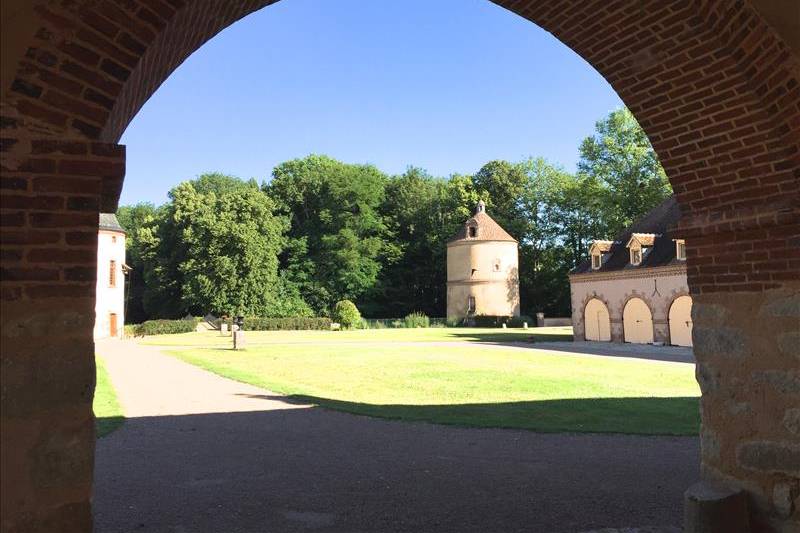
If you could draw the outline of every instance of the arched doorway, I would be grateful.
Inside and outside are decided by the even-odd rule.
[[[692,339],[692,320],[691,316],[692,302],[692,297],[684,295],[675,299],[670,307],[668,321],[669,319],[670,344],[678,346],[693,346]]]
[[[585,306],[584,315],[585,339],[588,341],[611,341],[610,318],[607,306],[600,300],[596,298],[592,298]]]
[[[649,344],[654,341],[653,325],[652,314],[649,307],[642,299],[634,297],[627,302],[623,311],[623,321],[624,341],[630,343]]]
[[[778,517],[790,503],[788,490],[774,491],[791,474],[786,461],[770,463],[764,457],[800,457],[799,451],[785,447],[784,415],[797,404],[790,394],[770,389],[734,426],[720,405],[735,392],[745,401],[751,393],[741,387],[756,375],[787,372],[790,340],[796,331],[797,313],[792,311],[800,287],[794,264],[773,259],[796,248],[796,199],[800,191],[800,109],[795,105],[800,89],[796,2],[701,0],[690,3],[625,1],[606,5],[577,1],[499,0],[495,1],[551,32],[598,70],[621,96],[650,137],[676,193],[682,210],[681,237],[687,238],[689,284],[697,306],[707,306],[701,321],[708,333],[735,332],[743,345],[759,347],[733,360],[709,334],[695,346],[698,360],[724,376],[702,397],[703,425],[715,446],[704,447],[703,472],[748,489],[759,525]],[[99,210],[114,211],[124,174],[125,149],[115,143],[138,109],[185,58],[221,30],[272,0],[102,3],[80,0],[68,3],[9,0],[3,3],[2,35],[3,187],[4,258],[2,332],[4,368],[14,368],[13,378],[3,382],[3,421],[18,429],[2,433],[2,446],[15,473],[3,475],[3,486],[13,486],[30,507],[16,511],[12,491],[2,491],[10,526],[69,521],[90,530],[93,440],[91,402],[94,374],[91,323],[84,319],[94,313],[94,235]],[[68,496],[53,496],[36,474],[46,455],[46,464],[64,468],[61,485]],[[769,252],[755,253],[743,263],[742,254],[720,252],[720,242],[744,250],[768,244]],[[46,367],[55,381],[40,379]],[[744,305],[755,314],[736,313]]]

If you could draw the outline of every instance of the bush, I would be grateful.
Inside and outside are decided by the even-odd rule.
[[[342,328],[348,329],[353,328],[361,324],[361,315],[355,304],[349,300],[343,300],[336,303],[333,310],[333,320],[341,324]]]
[[[326,317],[298,317],[276,318],[250,317],[245,317],[243,327],[245,331],[299,330],[331,330],[331,319]]]
[[[152,320],[146,321],[133,327],[133,334],[138,336],[145,335],[151,335],[172,334],[194,332],[196,328],[196,322],[193,318],[189,320]]]
[[[409,314],[404,317],[404,326],[407,328],[428,328],[430,325],[430,318],[423,313],[419,312],[414,312]]]

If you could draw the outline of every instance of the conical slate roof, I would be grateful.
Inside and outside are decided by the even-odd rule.
[[[509,234],[495,221],[485,212],[485,203],[480,201],[473,216],[465,222],[454,236],[448,240],[448,245],[460,242],[491,241],[499,241],[518,242]],[[470,236],[469,229],[472,227],[476,228],[475,236]]]

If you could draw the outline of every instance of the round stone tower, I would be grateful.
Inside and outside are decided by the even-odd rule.
[[[447,319],[454,321],[468,321],[477,315],[508,317],[520,315],[518,256],[518,243],[487,214],[484,201],[479,201],[474,214],[447,243]]]

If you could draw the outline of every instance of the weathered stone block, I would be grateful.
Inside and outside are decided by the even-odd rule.
[[[770,301],[762,306],[759,312],[759,316],[776,317],[795,317],[800,318],[800,294],[795,294]]]
[[[765,441],[752,441],[740,444],[737,448],[737,461],[742,467],[758,471],[776,473],[800,477],[800,444]]]
[[[789,518],[795,510],[795,502],[800,495],[800,481],[796,480],[792,482],[781,482],[776,484],[773,489],[773,503],[777,512],[781,518]]]
[[[780,352],[785,355],[800,360],[800,331],[796,332],[790,332],[779,335],[777,339]]]
[[[771,370],[752,373],[754,383],[767,383],[779,392],[787,394],[792,393],[800,393],[800,375],[793,371]]]
[[[796,434],[800,434],[800,408],[791,408],[786,410],[783,419],[783,424],[791,433]]]
[[[713,355],[735,358],[743,358],[749,354],[746,344],[745,337],[741,330],[727,327],[702,327],[694,326],[693,335],[695,350],[698,356]]]
[[[706,363],[696,363],[695,372],[696,379],[700,387],[702,394],[707,394],[716,391],[719,387],[719,372],[712,366]]]
[[[722,305],[706,303],[701,301],[695,300],[692,307],[692,319],[695,325],[710,326],[723,326],[729,314],[728,309]]]

